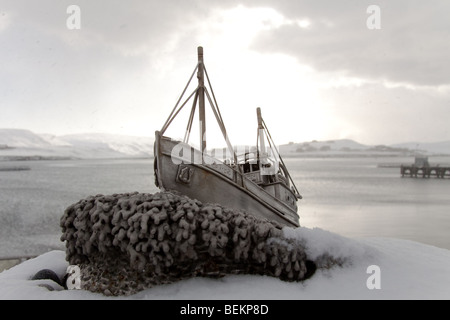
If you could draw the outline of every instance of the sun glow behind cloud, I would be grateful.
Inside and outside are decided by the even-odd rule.
[[[76,1],[81,9],[82,22],[80,30],[69,30],[66,26],[68,0],[57,1],[47,0],[38,3],[7,0],[0,14],[1,45],[0,60],[4,62],[0,74],[2,85],[0,93],[0,127],[25,128],[39,133],[47,132],[59,135],[84,132],[106,132],[119,134],[152,136],[155,130],[160,129],[174,105],[196,63],[196,46],[204,46],[206,64],[221,111],[233,143],[255,143],[256,108],[261,107],[266,121],[277,143],[344,138],[351,138],[363,143],[392,143],[412,140],[446,140],[449,133],[446,123],[450,93],[448,82],[448,31],[448,20],[442,15],[448,6],[440,1],[438,9],[418,1],[407,1],[412,9],[405,14],[403,5],[382,1],[382,29],[375,31],[366,29],[367,3],[356,4],[328,2],[325,6],[312,2],[265,1],[263,6],[253,1],[239,2],[199,2],[112,1],[107,4],[83,0]],[[220,139],[220,133],[211,132],[215,121],[213,116],[208,122],[208,137]],[[425,109],[429,112],[416,118],[410,111]],[[187,119],[178,127],[184,131]]]
[[[251,49],[252,40],[261,32],[286,24],[299,23],[305,28],[309,26],[309,22],[305,20],[299,22],[288,20],[272,8],[247,8],[241,5],[228,10],[217,10],[207,19],[199,23],[198,30],[197,43],[204,47],[206,65],[232,144],[253,144],[256,140],[256,108],[260,106],[266,122],[276,139],[276,143],[286,143],[293,139],[305,140],[327,136],[325,121],[326,117],[321,107],[325,103],[318,94],[319,80],[312,69],[299,63],[291,57],[281,54],[261,54]],[[222,139],[220,132],[214,133],[207,129],[208,139],[218,142]],[[212,116],[208,120],[208,124],[216,123]]]

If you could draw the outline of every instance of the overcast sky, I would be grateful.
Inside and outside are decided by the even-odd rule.
[[[162,1],[0,0],[0,128],[23,128],[39,133],[64,134],[98,132],[145,136],[153,136],[155,130],[160,129],[176,102],[197,62],[197,46],[204,46],[205,62],[232,144],[254,143],[256,139],[256,107],[261,107],[265,120],[277,144],[296,142],[349,138],[368,144],[389,144],[413,141],[425,142],[450,140],[450,1],[409,0],[391,1],[332,0],[322,1],[279,0],[245,1]],[[188,115],[181,114],[180,123],[174,123],[175,128],[184,128]],[[79,17],[67,8],[76,4],[80,9]],[[368,10],[370,5],[376,5],[380,12]],[[207,135],[214,125],[208,121]]]

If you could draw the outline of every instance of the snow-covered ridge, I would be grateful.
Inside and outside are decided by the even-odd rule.
[[[291,142],[291,143],[279,146],[279,150],[282,155],[289,156],[314,155],[326,155],[330,156],[335,155],[351,155],[355,156],[360,155],[380,155],[403,156],[409,156],[418,154],[429,155],[450,155],[450,141],[437,142],[429,143],[413,142],[390,145],[365,145],[350,139],[340,139],[338,140],[319,141],[315,140],[309,142],[295,143]]]
[[[0,159],[8,159],[33,157],[56,158],[113,158],[136,157],[149,157],[153,155],[153,145],[154,139],[149,137],[140,137],[99,133],[79,134],[57,136],[49,134],[37,134],[28,130],[18,129],[0,129]]]
[[[444,141],[440,142],[423,143],[417,142],[410,142],[399,144],[392,145],[392,147],[409,148],[407,149],[413,150],[417,150],[420,152],[421,150],[426,151],[423,153],[432,154],[450,154],[450,141]]]
[[[0,147],[3,148],[9,147],[12,148],[43,148],[50,147],[52,144],[44,138],[28,130],[18,129],[0,129]]]
[[[57,136],[50,134],[38,134],[22,129],[0,129],[0,159],[8,159],[33,157],[54,158],[81,158],[85,159],[94,158],[152,157],[154,137],[143,137],[97,133],[77,134]],[[340,139],[336,140],[318,141],[314,140],[309,142],[291,143],[277,146],[282,156],[368,156],[372,155],[383,156],[411,156],[416,154],[433,155],[450,155],[450,141],[427,143],[413,142],[391,145],[365,145],[349,139]]]

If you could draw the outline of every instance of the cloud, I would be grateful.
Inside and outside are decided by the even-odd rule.
[[[48,0],[30,1],[4,1],[0,15],[0,43],[2,47],[0,54],[1,65],[0,70],[0,107],[3,111],[1,127],[25,127],[40,130],[54,130],[58,133],[68,130],[73,133],[87,131],[109,131],[117,119],[123,119],[126,114],[141,113],[144,109],[157,111],[158,94],[161,90],[160,78],[169,70],[185,50],[179,50],[184,37],[193,39],[193,35],[186,34],[198,14],[205,14],[210,9],[195,1],[172,1],[168,2],[152,1],[56,1]],[[67,7],[74,3],[80,7],[81,29],[69,30],[65,22],[69,18]],[[118,131],[123,123],[119,122],[115,126]],[[190,50],[197,45],[190,42]]]
[[[205,60],[228,130],[241,136],[254,135],[254,108],[261,107],[279,143],[295,140],[349,137],[373,143],[378,138],[387,144],[389,137],[396,137],[394,143],[413,136],[423,137],[425,131],[429,132],[429,140],[442,140],[449,136],[442,119],[448,119],[449,83],[449,21],[446,17],[449,8],[446,2],[392,1],[377,1],[381,11],[381,30],[369,30],[366,25],[368,6],[374,3],[364,0],[320,1],[256,0],[206,1],[132,1],[44,0],[38,1],[4,0],[0,12],[0,83],[0,127],[26,128],[34,131],[61,134],[85,132],[106,132],[133,135],[152,135],[164,122],[195,66],[197,45],[205,46]],[[81,10],[81,30],[71,30],[66,27],[67,6],[77,4]],[[421,110],[425,107],[431,110],[418,123],[406,109]],[[399,117],[409,120],[399,124]],[[401,127],[403,135],[395,135]],[[290,132],[287,127],[297,129]]]
[[[426,142],[441,141],[449,137],[450,133],[446,119],[450,119],[450,110],[447,105],[450,100],[450,90],[443,92],[426,88],[419,88],[413,89],[402,86],[387,88],[384,84],[364,83],[365,84],[336,87],[330,87],[321,91],[327,98],[326,113],[330,137],[349,138],[369,144],[391,144],[396,142],[419,141]]]
[[[256,50],[266,52],[280,52],[295,56],[300,63],[312,66],[320,72],[346,72],[349,76],[367,79],[376,79],[425,86],[436,86],[449,84],[450,62],[448,58],[450,54],[450,21],[446,15],[450,10],[450,3],[442,1],[376,1],[380,9],[380,30],[371,30],[367,28],[366,22],[370,15],[365,11],[374,1],[348,1],[278,1],[269,3],[292,21],[303,19],[309,22],[307,27],[292,23],[261,32],[252,47]]]

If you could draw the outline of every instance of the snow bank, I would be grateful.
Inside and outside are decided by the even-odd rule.
[[[450,251],[412,241],[388,238],[371,238],[351,239],[320,229],[299,228],[295,229],[284,228],[285,236],[295,239],[305,244],[311,258],[319,259],[323,256],[333,257],[340,265],[328,266],[324,265],[308,280],[301,282],[287,282],[268,276],[246,275],[230,275],[219,279],[201,278],[193,278],[166,285],[157,286],[127,297],[107,297],[103,295],[81,290],[65,290],[49,280],[28,280],[40,269],[52,269],[62,278],[68,265],[65,259],[65,252],[56,250],[24,262],[0,274],[0,299],[154,299],[218,300],[265,299],[269,300],[334,299],[450,299]],[[376,282],[380,289],[369,289]],[[51,284],[53,291],[47,289]]]

